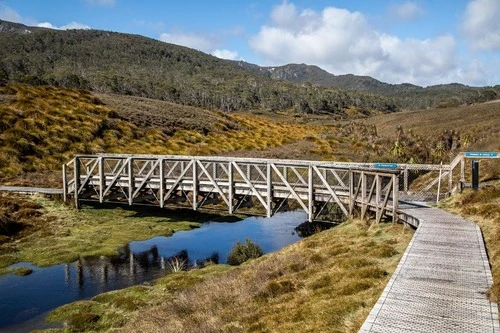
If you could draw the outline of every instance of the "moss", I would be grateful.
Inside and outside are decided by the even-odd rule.
[[[32,274],[33,270],[27,267],[20,267],[12,269],[12,272],[17,275],[22,276],[26,276]]]

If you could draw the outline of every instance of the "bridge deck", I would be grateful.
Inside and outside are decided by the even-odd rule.
[[[485,294],[493,282],[481,232],[476,224],[438,209],[424,206],[407,205],[399,207],[403,213],[420,220],[419,227],[388,284],[360,330],[362,332],[484,332],[500,333],[497,304],[489,301]]]

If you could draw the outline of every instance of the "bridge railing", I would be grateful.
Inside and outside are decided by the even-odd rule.
[[[64,198],[66,202],[72,196],[78,208],[81,200],[95,200],[101,202],[120,202],[130,204],[150,204],[162,207],[167,205],[186,206],[196,210],[211,204],[224,205],[231,215],[252,206],[258,206],[270,216],[288,205],[290,199],[307,213],[309,222],[316,219],[329,207],[333,205],[346,216],[352,216],[355,207],[360,207],[363,216],[369,211],[374,211],[378,222],[384,214],[393,216],[398,202],[390,198],[397,197],[398,171],[358,169],[359,167],[344,163],[254,159],[219,157],[209,157],[101,154],[103,155],[79,155],[63,166]],[[359,185],[356,189],[353,182]]]

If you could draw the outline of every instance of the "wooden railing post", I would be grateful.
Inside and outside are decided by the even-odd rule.
[[[272,173],[271,164],[267,163],[266,167],[267,187],[267,208],[266,206],[267,213],[267,217],[270,218],[272,214]]]
[[[133,205],[133,192],[134,184],[133,165],[133,160],[130,156],[126,161],[128,170],[128,197],[129,205]]]
[[[234,183],[233,174],[233,167],[232,162],[228,162],[228,187],[229,185],[228,192],[228,196],[229,206],[228,208],[229,214],[233,214],[234,210],[233,204],[234,190],[234,186],[233,181]]]
[[[354,203],[354,175],[352,169],[349,169],[349,218],[353,219]]]
[[[314,190],[313,185],[314,187],[313,180],[313,170],[311,165],[309,165],[308,168],[308,213],[308,221],[312,223],[314,216],[314,211],[313,213],[314,207]]]
[[[74,159],[74,192],[75,208],[78,209],[80,208],[78,196],[79,187],[80,183],[80,160],[77,156]]]
[[[164,194],[165,188],[165,184],[164,165],[164,159],[162,158],[160,158],[159,169],[159,194],[160,198],[159,203],[161,208],[164,208],[165,192]]]
[[[380,205],[382,188],[381,183],[381,177],[378,173],[375,175],[376,187],[375,199],[376,211],[376,221],[379,222],[381,217],[380,215],[381,213]]]
[[[193,180],[192,187],[192,194],[193,198],[192,205],[193,210],[197,211],[198,207],[197,199],[198,193],[198,184],[199,178],[198,180],[197,164],[197,160],[193,159],[192,168],[192,182]]]
[[[399,193],[399,175],[395,173],[392,177],[393,181],[392,198],[393,198],[392,217],[392,222],[394,223],[398,222],[398,215]]]
[[[100,156],[98,158],[98,162],[99,182],[99,202],[102,203],[103,203],[104,190],[106,185],[105,173],[104,172],[103,158],[104,157]]]
[[[67,173],[67,167],[66,163],[64,163],[62,168],[63,186],[63,199],[64,203],[67,203],[68,190]]]

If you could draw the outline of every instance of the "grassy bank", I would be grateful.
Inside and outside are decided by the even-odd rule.
[[[499,241],[500,237],[500,184],[498,181],[495,185],[478,191],[468,190],[441,203],[442,208],[454,213],[459,214],[476,223],[480,226],[486,246],[491,267],[494,283],[489,292],[490,300],[497,302],[500,306],[500,245]]]
[[[379,296],[400,259],[413,233],[401,225],[383,224],[369,226],[363,221],[353,221],[317,234],[285,248],[278,252],[269,254],[236,267],[215,265],[202,269],[171,274],[154,282],[153,286],[137,286],[96,296],[92,299],[66,305],[54,311],[49,317],[49,321],[63,321],[67,324],[66,331],[104,331],[121,326],[121,332],[263,332],[267,331],[292,332],[351,332],[357,331]]]
[[[125,206],[121,208],[107,207],[94,208],[90,206],[85,206],[78,211],[60,202],[48,199],[42,196],[20,196],[2,194],[0,198],[0,273],[5,273],[5,267],[18,262],[30,262],[38,266],[44,266],[73,261],[80,257],[99,255],[110,255],[117,254],[117,249],[133,240],[141,240],[160,235],[170,235],[176,231],[187,230],[198,227],[199,223],[216,217],[211,215],[192,212],[164,210],[148,207],[143,210],[136,207],[132,210]]]

